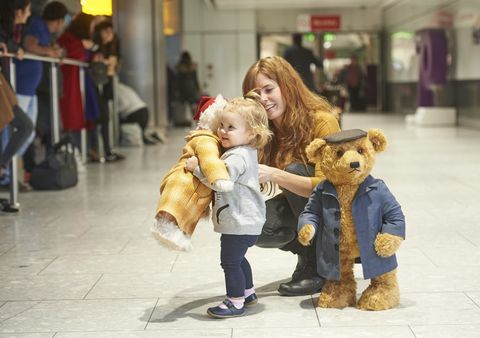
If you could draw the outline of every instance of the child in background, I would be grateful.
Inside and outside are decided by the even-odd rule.
[[[225,276],[227,298],[220,304],[207,310],[208,315],[215,318],[227,318],[245,315],[245,306],[254,305],[257,301],[253,283],[252,270],[245,256],[248,248],[254,245],[265,221],[265,205],[258,179],[258,171],[257,150],[265,146],[271,136],[268,126],[268,120],[266,111],[259,101],[259,95],[252,91],[244,97],[239,97],[228,101],[224,109],[217,114],[215,122],[217,133],[222,146],[226,150],[220,158],[225,162],[230,178],[234,183],[233,190],[229,192],[215,192],[212,216],[215,232],[221,233],[221,250],[220,257]],[[197,157],[193,156],[186,161],[185,167],[190,171],[204,184],[208,185],[200,168]]]

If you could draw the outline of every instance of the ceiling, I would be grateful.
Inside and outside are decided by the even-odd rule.
[[[305,9],[328,8],[383,8],[402,4],[406,4],[415,6],[432,5],[445,3],[450,1],[442,0],[358,0],[204,0],[206,5],[220,10],[257,9]]]

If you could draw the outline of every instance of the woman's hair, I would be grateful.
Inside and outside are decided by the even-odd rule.
[[[260,96],[252,90],[243,97],[237,97],[232,99],[227,102],[223,110],[218,113],[213,121],[212,130],[217,130],[219,126],[219,120],[223,114],[230,113],[238,114],[243,117],[246,122],[249,131],[252,131],[255,135],[254,139],[249,144],[256,149],[261,149],[267,144],[271,137],[272,133],[269,129],[268,124],[268,118],[264,107],[260,102]]]
[[[190,53],[187,51],[183,51],[181,54],[179,62],[179,64],[191,65],[192,63],[192,59]]]
[[[95,16],[83,13],[78,13],[72,20],[70,24],[66,30],[71,33],[80,39],[92,39],[91,24]]]
[[[283,115],[282,124],[280,128],[276,128],[270,120],[270,128],[273,132],[273,138],[260,153],[260,162],[283,169],[287,165],[296,160],[307,164],[305,150],[306,146],[312,141],[312,133],[316,123],[315,114],[319,112],[332,112],[333,108],[325,99],[310,91],[303,82],[300,76],[286,60],[278,56],[273,56],[260,59],[251,66],[245,75],[242,87],[244,94],[255,88],[257,76],[261,74],[274,81],[278,84],[285,107],[285,111]]]
[[[26,7],[30,4],[30,0],[0,0],[0,25],[1,29],[5,32],[6,36],[10,36],[13,32],[15,16],[15,11],[20,10],[25,11]]]

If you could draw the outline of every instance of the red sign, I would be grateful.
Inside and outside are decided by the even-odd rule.
[[[310,18],[310,25],[311,31],[335,31],[340,29],[341,21],[341,20],[340,16],[336,15],[311,15]]]

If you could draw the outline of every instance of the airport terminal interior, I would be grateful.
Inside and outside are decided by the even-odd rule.
[[[409,0],[288,1],[278,0],[153,0],[75,1],[62,0],[72,21],[77,13],[104,14],[121,41],[121,66],[113,78],[114,93],[121,82],[137,93],[150,118],[145,132],[129,123],[120,123],[118,91],[107,103],[111,118],[109,139],[103,138],[100,125],[92,132],[77,133],[80,141],[75,159],[78,181],[74,186],[55,190],[32,189],[25,178],[22,156],[14,157],[10,182],[0,193],[0,337],[245,337],[390,337],[395,338],[480,337],[480,150],[480,2],[473,0],[429,0],[421,3]],[[366,311],[351,307],[337,309],[316,307],[321,292],[298,296],[280,295],[279,285],[290,281],[298,258],[289,251],[251,246],[246,255],[251,266],[258,303],[247,308],[243,316],[218,320],[206,314],[207,308],[216,306],[226,297],[225,280],[220,261],[220,234],[214,232],[211,218],[201,218],[191,238],[192,251],[172,250],[160,244],[151,234],[160,193],[160,182],[182,154],[186,135],[196,126],[192,119],[194,106],[169,97],[170,70],[178,72],[177,64],[183,51],[189,51],[196,66],[200,93],[214,96],[221,92],[227,99],[242,95],[242,81],[249,66],[259,58],[284,54],[290,45],[292,33],[300,33],[303,45],[322,61],[321,67],[312,64],[313,90],[331,101],[343,130],[381,128],[389,142],[386,150],[377,155],[372,175],[384,181],[403,209],[406,227],[405,239],[396,253],[400,303],[389,310]],[[341,76],[355,57],[364,73],[360,97],[348,91],[348,76]],[[57,141],[62,135],[62,104],[51,108],[51,137],[46,143]],[[370,281],[363,278],[362,264],[354,264],[358,299]],[[39,137],[34,142],[38,158],[49,154]],[[31,1],[32,12],[39,11],[50,1]],[[92,136],[97,138],[97,154],[89,148]],[[78,70],[85,66],[77,61],[69,65]],[[45,73],[63,69],[44,66]]]

